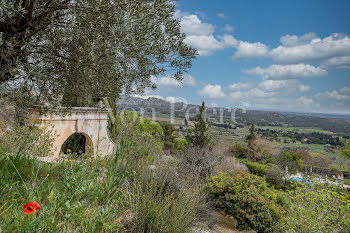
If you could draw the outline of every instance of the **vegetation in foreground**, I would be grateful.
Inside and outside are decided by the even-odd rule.
[[[120,124],[120,115],[116,114],[116,120],[109,125],[113,137],[118,143],[116,155],[104,158],[88,156],[87,160],[81,157],[68,158],[65,162],[54,164],[40,162],[33,156],[44,156],[51,152],[43,141],[39,144],[40,139],[47,137],[46,131],[40,131],[37,127],[15,126],[10,132],[3,128],[0,135],[0,174],[1,178],[0,193],[0,230],[6,232],[187,232],[191,232],[196,223],[209,219],[210,212],[219,211],[233,217],[238,229],[259,232],[348,232],[350,228],[350,197],[346,191],[325,184],[305,185],[284,182],[280,167],[287,162],[296,169],[301,165],[299,154],[295,152],[286,152],[274,160],[280,162],[275,164],[266,162],[271,161],[256,143],[257,138],[248,135],[249,146],[236,150],[241,156],[246,155],[246,163],[251,173],[244,171],[244,167],[232,155],[232,144],[211,143],[206,147],[195,146],[166,134],[174,134],[173,130],[159,125],[125,110],[123,114],[124,124]],[[24,213],[23,205],[35,202],[41,207],[30,214]],[[164,145],[174,147],[173,156],[158,156],[163,153]],[[11,147],[10,141],[16,141],[19,143]],[[177,149],[177,144],[182,144],[181,149]]]

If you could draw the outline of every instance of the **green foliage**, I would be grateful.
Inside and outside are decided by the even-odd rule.
[[[350,158],[350,139],[348,139],[344,146],[340,151],[340,153],[343,157]]]
[[[290,233],[295,232],[305,233],[312,232],[317,232],[321,233],[326,232],[350,232],[350,200],[348,199],[348,195],[343,192],[339,192],[334,186],[330,186],[323,184],[315,183],[317,184],[311,185],[302,184],[296,189],[288,192],[286,196],[290,203],[290,210],[288,215],[282,220],[278,226],[278,232],[286,232]]]
[[[246,145],[239,143],[237,143],[233,146],[232,151],[236,157],[237,156],[239,158],[244,158],[246,157],[248,153],[248,149]]]
[[[176,152],[177,151],[181,152],[183,151],[187,148],[189,144],[187,140],[185,139],[177,139],[175,143]]]
[[[174,148],[176,136],[174,134],[176,130],[175,129],[173,125],[167,122],[161,122],[160,125],[162,127],[163,133],[162,139],[164,143],[164,146],[170,149]]]
[[[188,149],[178,153],[175,156],[179,159],[178,169],[179,173],[186,176],[190,177],[194,184],[192,185],[198,185],[206,183],[207,178],[214,174],[217,165],[219,164],[221,157],[215,154],[207,148],[199,147],[189,147]]]
[[[150,1],[146,0],[135,0],[121,1],[117,0],[97,1],[93,0],[37,1],[24,1],[2,0],[0,14],[0,45],[2,49],[0,60],[0,85],[10,85],[9,81],[17,83],[13,96],[17,103],[31,105],[40,101],[59,104],[63,93],[63,103],[67,106],[92,106],[100,97],[109,97],[115,100],[124,90],[127,94],[134,91],[135,86],[138,93],[153,85],[150,79],[152,75],[164,75],[169,70],[175,79],[181,81],[183,72],[191,67],[191,61],[196,55],[196,51],[188,46],[184,41],[186,36],[180,32],[180,21],[174,18],[175,6],[175,1],[171,0]],[[35,99],[32,94],[36,93]]]
[[[267,182],[277,188],[286,188],[285,186],[287,183],[287,181],[285,181],[284,172],[276,165],[272,165],[265,173],[265,177]]]
[[[220,175],[211,177],[208,181],[206,189],[209,193],[210,197],[214,202],[216,207],[221,210],[237,219],[238,227],[245,230],[254,230],[258,232],[270,232],[282,217],[283,209],[279,204],[280,200],[277,194],[274,190],[268,188],[267,184],[264,178],[240,171],[232,172],[221,173]]]
[[[67,162],[60,164],[53,164],[40,162],[32,158],[25,157],[21,157],[19,162],[9,154],[9,159],[15,163],[5,163],[0,162],[0,193],[1,197],[0,202],[1,209],[0,214],[0,232],[113,232],[117,231],[119,227],[116,221],[125,200],[125,196],[120,187],[125,180],[122,172],[118,169],[110,158],[82,161],[78,163],[74,162]],[[21,206],[32,201],[37,201],[41,206],[41,210],[32,215],[25,215]],[[21,182],[16,181],[15,176],[20,177]],[[10,169],[13,164],[19,172],[18,174],[14,168]],[[22,164],[27,164],[28,168],[23,167]]]
[[[124,111],[120,112],[114,109],[113,115],[110,116],[108,129],[112,139],[116,144],[123,143],[123,145],[121,153],[127,153],[136,157],[141,157],[145,155],[158,155],[162,153],[163,145],[162,138],[163,132],[162,128],[159,124],[153,123],[147,118],[140,117],[137,113],[130,111]]]
[[[127,123],[120,131],[113,131],[123,134],[114,157],[98,158],[92,158],[57,164],[44,163],[28,156],[16,156],[0,151],[0,197],[0,228],[0,232],[123,232],[190,232],[191,227],[198,217],[198,210],[203,204],[204,200],[198,190],[194,190],[188,184],[186,179],[179,179],[177,172],[177,162],[173,160],[163,160],[153,155],[154,147],[158,147],[161,139],[161,128],[158,124],[153,125],[147,120],[143,121],[135,114],[130,112],[123,114]],[[25,215],[21,206],[32,201],[37,201],[43,208],[33,215]],[[130,121],[134,115],[138,121]],[[127,130],[131,130],[130,134],[125,134]],[[129,217],[125,217],[126,213],[130,213]]]
[[[287,165],[289,170],[289,171],[293,172],[297,172],[297,171],[302,169],[303,167],[302,153],[299,151],[287,150],[286,149],[278,159],[278,162],[284,169]]]
[[[251,141],[251,140],[255,140],[256,138],[255,132],[255,128],[254,124],[252,124],[249,130],[249,135],[246,136],[246,140]]]
[[[264,164],[263,164],[257,162],[247,161],[249,160],[244,160],[244,162],[247,167],[251,173],[257,175],[261,176],[265,176],[267,171],[271,168],[271,166]]]
[[[181,232],[189,232],[192,225],[198,218],[197,211],[204,201],[201,195],[198,191],[188,189],[185,184],[178,180],[173,166],[170,167],[159,164],[155,170],[144,169],[135,171],[140,174],[137,179],[133,181],[134,185],[132,192],[131,209],[136,216],[131,223],[124,228],[128,231],[135,232],[162,232],[166,233]]]
[[[195,122],[195,126],[193,130],[189,130],[186,136],[186,140],[190,143],[195,146],[199,146],[203,147],[209,144],[210,142],[210,138],[208,135],[208,129],[207,125],[205,121],[205,104],[203,100],[201,107],[199,109],[199,113],[196,117]]]

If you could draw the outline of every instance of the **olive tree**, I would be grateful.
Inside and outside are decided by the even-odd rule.
[[[181,33],[179,20],[174,18],[175,6],[175,0],[21,0],[1,0],[0,7],[0,87],[2,96],[7,95],[13,97],[18,103],[35,104],[41,103],[62,104],[69,106],[88,106],[94,104],[97,99],[104,97],[114,99],[123,93],[141,93],[148,87],[157,87],[151,81],[152,76],[168,74],[181,82],[183,72],[190,68],[192,59],[196,57],[196,51],[184,43],[185,35]]]

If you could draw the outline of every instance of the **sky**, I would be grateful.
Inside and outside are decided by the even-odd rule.
[[[241,108],[255,110],[299,112],[336,113],[350,114],[350,0],[222,0],[218,1],[208,0],[178,0],[175,15],[181,22],[181,31],[186,34],[185,43],[197,49],[199,56],[193,61],[193,65],[184,76],[184,80],[182,84],[166,76],[160,77],[153,77],[152,81],[158,85],[158,91],[146,91],[143,97],[155,96],[171,102],[183,101],[190,103],[199,104],[204,100],[209,107]]]

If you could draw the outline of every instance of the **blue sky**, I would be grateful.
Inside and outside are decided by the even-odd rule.
[[[223,0],[219,1],[207,0],[179,0],[175,17],[181,20],[182,31],[186,34],[186,43],[197,49],[199,56],[193,63],[193,67],[189,70],[182,85],[167,77],[154,77],[153,82],[159,86],[158,91],[147,91],[144,96],[158,96],[169,101],[178,101],[182,99],[190,103],[199,103],[203,100],[210,106],[283,111],[299,112],[350,113],[350,0],[265,0]]]

